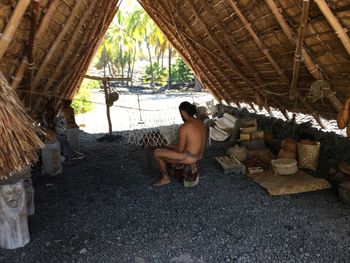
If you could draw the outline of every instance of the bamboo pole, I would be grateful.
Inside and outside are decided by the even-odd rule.
[[[84,1],[77,1],[67,20],[66,20],[64,25],[62,29],[52,45],[46,54],[45,58],[43,60],[40,64],[39,68],[35,75],[33,83],[33,87],[36,89],[41,79],[45,69],[47,68],[51,58],[55,52],[58,47],[60,46],[61,42],[68,31],[68,30],[72,28],[74,20],[79,11],[81,11],[81,7],[84,3]]]
[[[3,57],[20,23],[23,16],[31,1],[32,0],[20,0],[16,5],[16,7],[9,21],[8,22],[4,31],[0,36],[0,62]]]
[[[290,99],[294,99],[296,95],[297,89],[297,83],[299,78],[300,64],[302,57],[302,48],[304,39],[304,35],[307,24],[309,12],[309,8],[310,4],[309,0],[303,0],[303,6],[300,25],[299,30],[297,42],[294,59],[293,73],[289,96]]]
[[[315,2],[335,32],[338,37],[341,41],[348,54],[350,55],[350,39],[345,28],[343,28],[336,16],[333,14],[326,1],[324,0],[315,0]]]
[[[38,16],[40,6],[39,4],[40,0],[37,0],[33,2],[31,23],[31,27],[29,40],[27,56],[28,58],[28,62],[29,68],[28,66],[27,74],[26,89],[29,93],[25,96],[26,100],[25,105],[29,107],[30,108],[31,107],[32,95],[32,84],[34,68],[34,42],[36,33]]]

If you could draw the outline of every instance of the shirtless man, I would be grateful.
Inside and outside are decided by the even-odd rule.
[[[185,123],[179,128],[179,141],[177,145],[167,146],[167,149],[158,149],[154,150],[154,156],[160,169],[162,175],[159,181],[152,186],[160,186],[168,184],[171,182],[170,176],[168,175],[167,168],[168,163],[191,164],[196,162],[201,159],[203,154],[206,140],[206,130],[204,125],[202,121],[195,118],[194,116],[196,113],[196,107],[188,102],[182,102],[179,107],[179,110],[182,118]]]

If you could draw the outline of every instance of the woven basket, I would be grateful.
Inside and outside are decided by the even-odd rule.
[[[318,167],[318,163],[320,150],[320,143],[318,142],[317,141],[315,145],[306,144],[302,143],[298,143],[298,157],[299,167],[316,171]]]

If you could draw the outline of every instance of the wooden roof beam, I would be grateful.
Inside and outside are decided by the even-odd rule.
[[[0,36],[0,62],[3,57],[19,25],[25,12],[30,4],[31,0],[20,0],[16,5],[16,7],[11,17],[6,26],[4,31]]]
[[[350,39],[345,28],[343,28],[338,19],[332,12],[327,3],[325,0],[315,0],[315,2],[318,6],[321,11],[326,18],[329,23],[338,37],[341,41],[348,54],[350,55]]]
[[[297,42],[294,59],[293,72],[292,80],[290,88],[289,99],[294,99],[296,95],[297,89],[297,83],[299,78],[300,62],[301,64],[302,54],[302,48],[304,39],[304,35],[308,19],[310,2],[309,0],[303,0],[303,6],[298,36]]]

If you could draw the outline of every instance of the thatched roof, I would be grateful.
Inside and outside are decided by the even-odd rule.
[[[350,0],[314,0],[237,0],[139,0],[140,3],[165,34],[200,79],[205,87],[209,89],[217,99],[230,103],[248,102],[267,107],[273,106],[285,113],[285,110],[308,113],[319,119],[319,115],[329,118],[334,118],[337,110],[341,110],[341,104],[350,93],[350,42],[348,30],[350,26]],[[44,0],[39,1],[21,0],[14,1],[0,0],[0,70],[25,104],[30,110],[31,115],[42,111],[48,97],[71,98],[79,87],[90,62],[101,40],[116,12],[120,1],[112,0]],[[316,83],[315,87],[322,87],[315,99],[310,98],[310,86],[316,80],[326,80]],[[333,90],[340,101],[335,100]]]
[[[86,0],[82,1],[66,0],[44,0],[40,1],[18,0],[18,1],[0,1],[0,30],[2,34],[0,40],[0,68],[14,89],[17,89],[19,95],[28,106],[31,99],[31,114],[42,111],[45,104],[45,97],[40,94],[64,97],[72,97],[79,86],[99,43],[113,18],[117,10],[118,1],[104,0]],[[12,5],[13,2],[18,2]]]
[[[251,102],[292,111],[297,111],[334,118],[336,111],[326,98],[315,101],[307,98],[310,92],[310,86],[315,80],[326,79],[342,103],[348,94],[350,85],[350,42],[347,30],[350,26],[350,0],[316,1],[284,0],[209,0],[158,0],[139,0],[140,3],[162,30],[208,89],[219,99],[228,102]],[[44,105],[42,97],[34,94],[41,93],[65,97],[72,97],[77,89],[99,43],[118,8],[119,1],[103,0],[88,0],[84,1],[70,0],[44,0],[39,2],[27,0],[9,1],[1,0],[0,5],[0,31],[3,32],[0,39],[0,69],[22,98],[30,98],[29,91],[33,94],[32,110],[40,111]]]
[[[299,112],[312,113],[316,118],[319,114],[328,118],[334,118],[336,111],[327,99],[314,101],[306,98],[310,90],[310,86],[315,80],[326,79],[330,84],[331,88],[342,102],[350,90],[350,42],[347,30],[350,26],[350,0],[327,1],[323,0],[311,1],[289,0],[242,0],[238,1],[230,0],[197,0],[191,1],[181,0],[175,1],[161,0],[157,1],[147,0],[140,0],[141,4],[163,31],[201,79],[205,86],[209,88],[217,98],[230,102],[255,102],[259,104],[267,102],[267,105]],[[305,26],[300,29],[303,13]],[[296,91],[290,100],[290,90]]]

